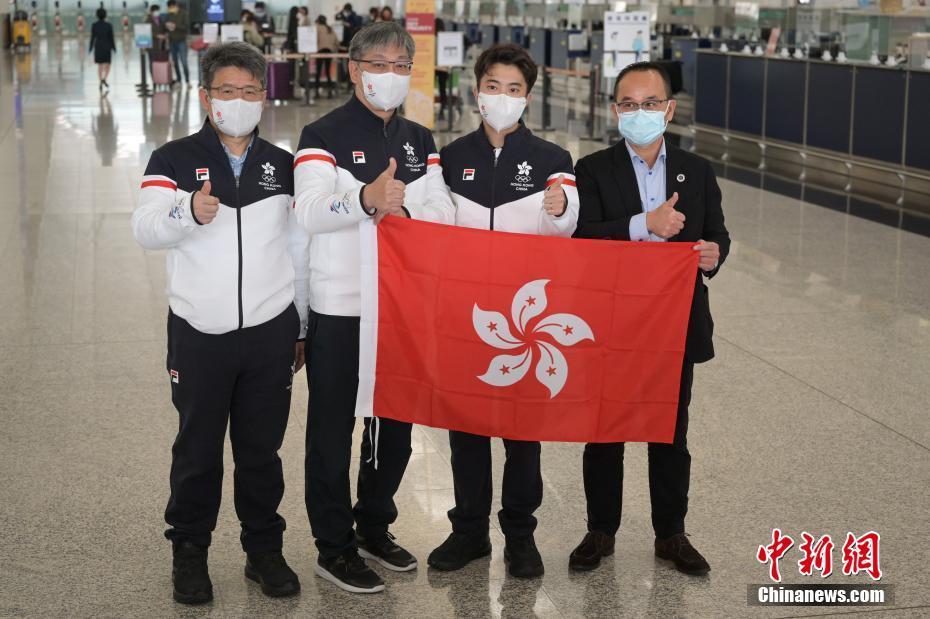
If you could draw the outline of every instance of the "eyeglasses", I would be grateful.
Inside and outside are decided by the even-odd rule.
[[[671,99],[661,99],[657,100],[653,99],[638,103],[630,101],[617,102],[613,103],[617,106],[621,113],[626,113],[635,112],[642,109],[648,112],[657,111],[663,111],[663,105],[667,103]]]
[[[216,93],[216,98],[222,100],[232,100],[240,97],[248,101],[257,101],[261,99],[265,89],[251,86],[241,87],[237,87],[225,84],[220,86],[207,88],[207,90]]]
[[[392,70],[395,73],[401,75],[408,75],[412,72],[413,61],[397,61],[375,60],[353,59],[353,61],[366,64],[370,67],[371,73],[378,74],[382,74]]]

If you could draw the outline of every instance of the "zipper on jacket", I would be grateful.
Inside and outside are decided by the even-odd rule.
[[[496,173],[499,157],[502,152],[502,148],[500,153],[495,155],[493,149],[492,150],[493,161],[492,174],[491,193],[490,216],[490,230],[494,230],[494,211],[496,206],[495,201]]]
[[[236,197],[237,236],[238,250],[238,319],[239,317],[238,327],[240,331],[243,327],[244,322],[243,299],[243,254],[242,235],[241,212],[241,203],[239,191],[240,181],[240,177],[235,175]],[[241,173],[244,172],[244,165]]]

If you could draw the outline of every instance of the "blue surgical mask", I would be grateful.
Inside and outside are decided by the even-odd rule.
[[[668,105],[666,110],[648,112],[642,109],[633,112],[621,113],[618,120],[618,129],[621,135],[630,143],[637,146],[644,146],[652,143],[661,137],[666,128],[665,114],[668,110]]]

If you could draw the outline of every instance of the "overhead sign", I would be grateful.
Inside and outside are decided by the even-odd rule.
[[[318,50],[317,31],[316,26],[299,26],[297,29],[297,37],[298,53],[305,54],[316,53]]]
[[[223,24],[221,28],[221,42],[238,41],[244,41],[243,28],[242,24]]]
[[[144,23],[138,24],[134,24],[134,38],[135,46],[140,49],[148,49],[152,47],[153,43],[152,32],[152,28],[151,24]]]
[[[636,62],[648,61],[650,57],[649,51],[651,27],[649,13],[645,11],[623,13],[617,12],[605,12],[604,23],[603,67],[605,77],[615,77],[627,65]]]
[[[456,32],[439,32],[437,35],[437,46],[436,65],[445,67],[454,66],[460,66],[464,64],[464,33],[460,31]]]
[[[202,36],[204,43],[211,44],[217,41],[219,37],[219,25],[216,23],[204,23],[202,29]]]

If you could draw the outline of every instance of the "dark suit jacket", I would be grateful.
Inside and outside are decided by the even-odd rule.
[[[669,198],[676,190],[680,196],[675,208],[685,215],[684,229],[669,241],[695,242],[701,240],[717,242],[720,248],[719,264],[714,271],[706,273],[698,269],[687,334],[685,359],[698,364],[713,358],[713,321],[710,312],[708,290],[701,277],[713,277],[726,259],[730,244],[721,205],[721,193],[711,165],[707,160],[666,143],[666,189]],[[580,215],[575,237],[629,240],[629,225],[631,217],[643,211],[634,168],[625,143],[621,141],[615,145],[580,159],[575,166],[577,188],[580,200]]]

